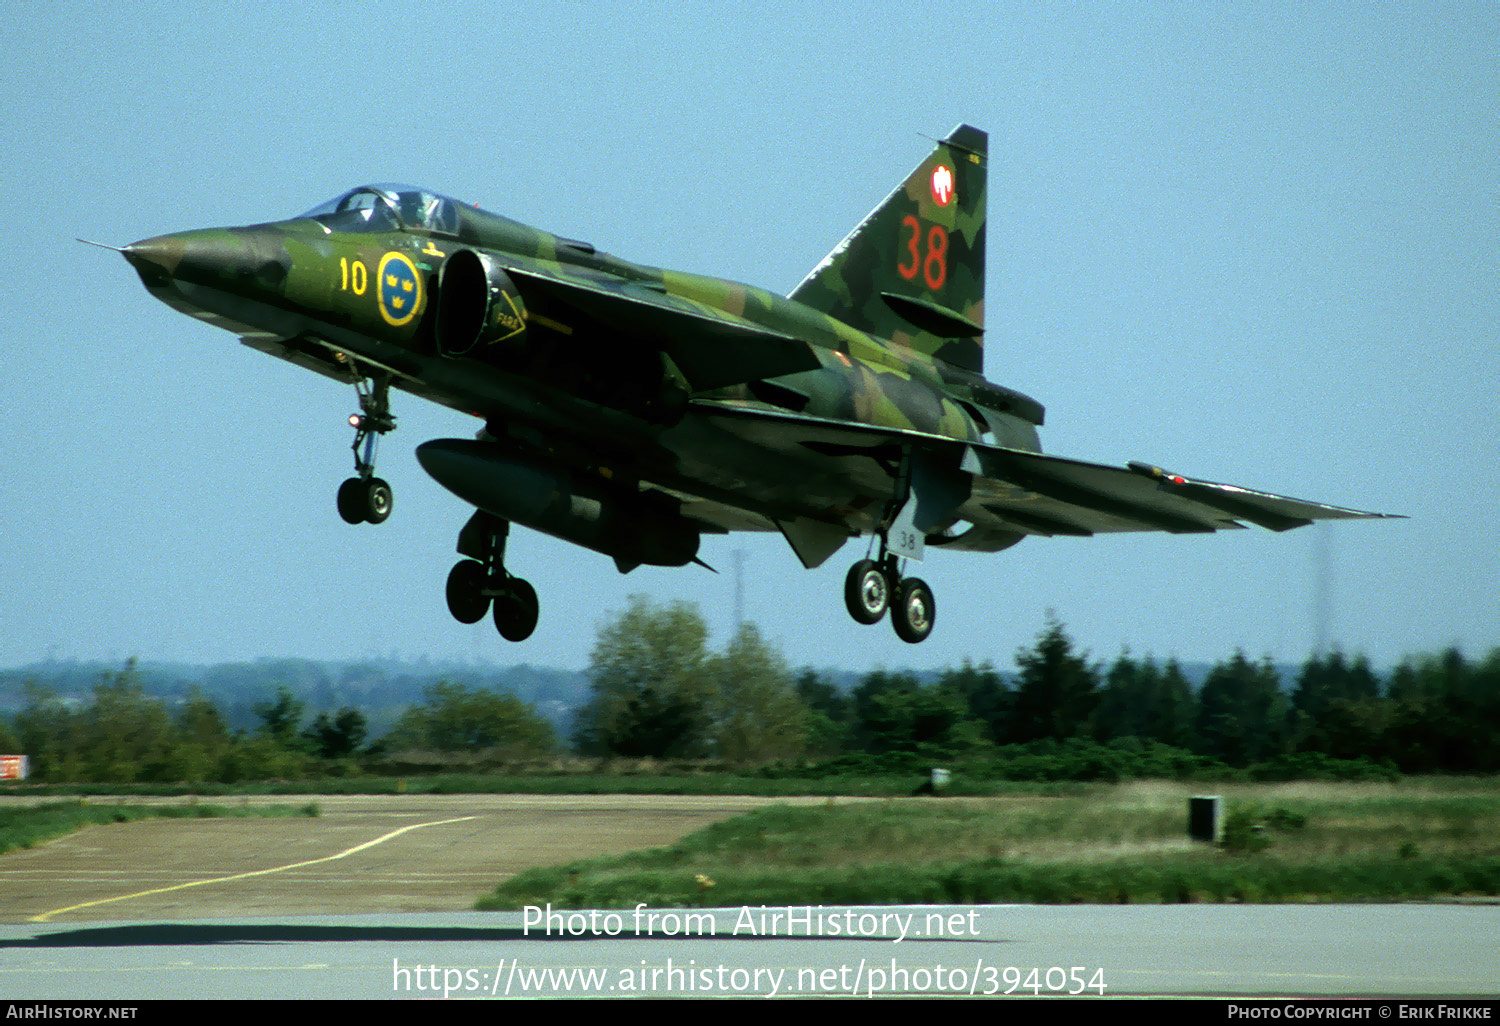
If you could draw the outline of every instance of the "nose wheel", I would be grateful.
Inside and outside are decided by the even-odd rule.
[[[454,564],[447,578],[446,598],[450,613],[461,623],[474,624],[491,614],[498,634],[513,642],[525,641],[535,631],[539,617],[539,603],[535,590],[530,583],[509,573],[502,564],[509,523],[479,511],[469,522],[459,536],[459,553],[472,557]]]
[[[376,524],[384,522],[390,515],[393,505],[393,495],[390,485],[384,480],[372,476],[368,478],[352,477],[343,482],[337,493],[337,507],[341,517],[349,524],[369,523]]]

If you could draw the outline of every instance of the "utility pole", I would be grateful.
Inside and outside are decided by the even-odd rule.
[[[737,636],[743,626],[743,602],[744,598],[743,583],[743,569],[745,558],[745,550],[736,548],[733,552],[734,564],[734,628]]]
[[[1333,571],[1331,547],[1331,525],[1325,522],[1314,526],[1314,654],[1320,658],[1328,655],[1332,642],[1331,636],[1333,612]]]

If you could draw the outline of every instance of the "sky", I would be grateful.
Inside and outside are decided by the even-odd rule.
[[[0,666],[51,658],[220,662],[279,656],[348,660],[376,655],[585,668],[599,626],[637,595],[696,604],[720,647],[733,631],[738,561],[744,613],[794,666],[932,668],[989,661],[1005,669],[1053,615],[1089,655],[1219,660],[1236,651],[1299,663],[1323,640],[1382,665],[1455,645],[1475,657],[1500,644],[1495,528],[1500,511],[1500,8],[1493,4],[873,4],[672,4],[5,4],[0,55],[0,156],[11,214],[0,315]],[[1141,459],[1191,476],[1410,518],[1204,535],[1031,539],[996,555],[930,551],[919,572],[936,590],[937,630],[921,647],[849,619],[840,594],[856,543],[807,572],[778,535],[707,536],[698,566],[617,573],[610,559],[527,530],[513,531],[507,563],[540,593],[542,624],[521,646],[449,618],[442,590],[467,508],[419,469],[412,450],[430,437],[472,437],[477,421],[399,392],[378,470],[395,488],[395,514],[382,526],[346,526],[335,513],[335,488],[351,471],[353,389],[264,355],[154,300],[119,256],[74,242],[75,235],[117,245],[175,230],[285,219],[365,181],[412,181],[632,260],[789,290],[960,121],[990,132],[986,376],[1046,404],[1045,451],[1115,465]]]

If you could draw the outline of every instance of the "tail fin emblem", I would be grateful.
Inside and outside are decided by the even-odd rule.
[[[938,206],[947,206],[952,200],[954,196],[954,181],[953,174],[950,168],[943,164],[938,164],[934,169],[931,176],[931,194]]]

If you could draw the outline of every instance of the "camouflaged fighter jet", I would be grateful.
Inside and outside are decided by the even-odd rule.
[[[780,531],[806,568],[822,565],[852,537],[870,536],[869,551],[848,572],[844,600],[855,621],[873,625],[889,610],[898,636],[919,643],[934,629],[936,605],[929,585],[902,570],[929,547],[993,553],[1030,536],[1082,536],[1115,531],[1209,532],[1250,523],[1281,532],[1319,519],[1379,516],[1181,476],[1141,462],[1118,468],[1041,454],[1042,404],[982,377],[987,136],[961,124],[786,297],[737,283],[638,265],[423,189],[397,185],[359,187],[290,221],[158,236],[122,250],[153,295],[179,310],[240,335],[244,344],[355,386],[361,412],[352,417],[355,474],[338,489],[338,511],[348,523],[382,523],[392,511],[392,488],[374,473],[375,440],[393,429],[391,387],[473,414],[485,423],[475,440],[428,440],[415,450],[426,472],[478,510],[461,530],[446,595],[453,617],[472,624],[491,612],[501,636],[518,641],[530,636],[539,618],[536,592],[504,565],[509,526],[519,524],[611,556],[622,573],[642,564],[680,566],[696,561],[701,535],[741,530]]]

